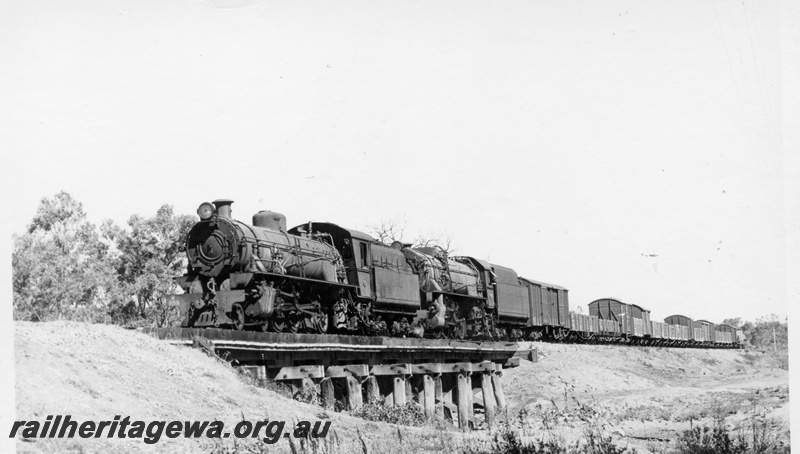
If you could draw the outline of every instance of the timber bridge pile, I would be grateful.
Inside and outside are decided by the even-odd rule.
[[[496,409],[506,407],[502,383],[502,369],[518,366],[521,358],[536,361],[536,349],[519,351],[517,343],[380,337],[366,337],[313,334],[262,333],[256,332],[172,327],[168,328],[142,329],[142,331],[172,344],[198,347],[224,358],[253,376],[257,381],[272,380],[291,385],[294,392],[306,389],[316,391],[327,408],[333,408],[337,401],[342,408],[357,409],[366,400],[382,399],[389,405],[401,405],[415,401],[428,417],[447,421],[465,430],[494,425]]]

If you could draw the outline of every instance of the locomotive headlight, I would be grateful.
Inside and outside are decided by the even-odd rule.
[[[208,202],[204,202],[198,207],[197,212],[198,216],[203,220],[207,220],[211,218],[215,210],[212,204]]]

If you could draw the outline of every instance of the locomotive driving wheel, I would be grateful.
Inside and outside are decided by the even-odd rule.
[[[301,332],[304,324],[304,320],[301,318],[297,318],[299,319],[289,320],[288,323],[288,332],[294,334],[298,334],[296,333]]]
[[[271,318],[268,323],[268,327],[269,331],[277,332],[279,333],[284,331],[286,327],[286,323],[285,319],[279,318]]]
[[[329,318],[326,313],[322,313],[315,316],[314,327],[317,333],[324,334],[328,332],[329,322]]]
[[[454,325],[453,330],[453,338],[455,339],[462,340],[465,338],[466,334],[466,321],[459,321]]]
[[[232,307],[232,325],[235,330],[240,331],[244,329],[245,325],[245,316],[243,308],[240,304],[234,304]]]

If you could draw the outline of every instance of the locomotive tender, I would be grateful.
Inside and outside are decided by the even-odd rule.
[[[589,303],[589,315],[569,312],[568,289],[519,276],[513,269],[468,256],[451,256],[439,247],[415,247],[397,242],[387,246],[364,233],[325,222],[312,222],[287,229],[285,216],[271,211],[258,211],[249,225],[231,218],[231,200],[222,199],[200,205],[196,213],[200,218],[186,237],[187,273],[175,279],[185,293],[171,296],[171,305],[179,307],[184,327],[221,327],[279,332],[340,333],[400,336],[495,339],[545,339],[580,341],[602,341],[681,346],[738,346],[742,335],[735,328],[677,315],[666,318],[664,323],[649,320],[649,310],[608,297]]]

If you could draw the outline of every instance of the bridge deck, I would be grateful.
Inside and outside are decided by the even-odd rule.
[[[237,360],[241,364],[263,365],[271,367],[297,366],[311,364],[327,366],[345,364],[361,364],[376,365],[381,364],[429,362],[434,363],[474,362],[490,361],[512,367],[516,364],[512,359],[518,351],[518,343],[485,341],[462,341],[438,339],[397,338],[318,334],[264,333],[259,332],[171,327],[167,328],[146,328],[141,331],[176,345],[191,345],[195,337],[202,337],[213,342],[216,352],[222,356]]]

